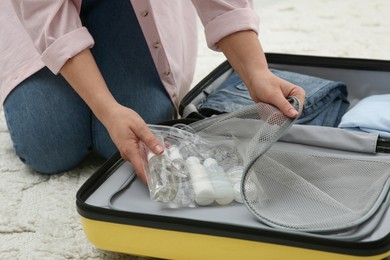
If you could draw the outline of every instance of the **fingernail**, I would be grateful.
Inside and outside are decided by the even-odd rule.
[[[162,153],[164,150],[164,148],[159,144],[158,143],[155,147],[155,153],[158,154]]]
[[[298,116],[298,113],[294,108],[290,108],[288,111],[289,116],[296,118],[294,117]]]

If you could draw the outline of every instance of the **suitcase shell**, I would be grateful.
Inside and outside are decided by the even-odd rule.
[[[134,180],[124,197],[118,199],[118,204],[127,208],[110,209],[106,202],[111,197],[116,200],[115,191],[119,189],[132,170],[130,163],[123,161],[117,153],[111,158],[90,177],[78,191],[76,204],[86,236],[96,247],[104,250],[167,259],[252,259],[256,258],[271,259],[341,259],[384,259],[390,256],[390,210],[388,210],[374,234],[367,239],[359,241],[344,241],[323,235],[317,236],[301,232],[292,232],[257,224],[252,215],[241,204],[227,207],[204,207],[177,211],[173,209],[168,210],[156,207],[156,202],[150,201],[147,189],[138,179]],[[369,95],[390,93],[390,61],[338,58],[277,54],[266,54],[271,68],[282,69],[346,82],[347,86],[360,86],[354,91],[350,91],[350,99],[360,99]],[[185,118],[181,122],[191,121],[202,117],[196,110],[196,105],[210,89],[214,88],[224,79],[231,69],[229,62],[224,62],[194,87],[182,101],[178,112]],[[390,155],[381,153],[389,150],[389,140],[379,138],[376,150],[390,163]]]

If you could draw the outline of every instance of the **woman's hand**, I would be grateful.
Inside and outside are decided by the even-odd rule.
[[[276,76],[269,70],[265,69],[256,73],[254,78],[252,78],[249,84],[248,89],[250,94],[252,98],[255,102],[262,102],[271,104],[275,106],[285,115],[291,118],[295,118],[299,116],[299,111],[296,111],[286,98],[293,96],[297,97],[302,106],[305,98],[305,92],[302,88],[287,81]]]
[[[262,48],[260,42],[256,33],[252,31],[239,31],[225,37],[218,42],[218,47],[222,50],[234,69],[246,85],[252,98],[256,102],[263,102],[271,104],[280,109],[282,113],[291,118],[295,118],[300,115],[286,99],[290,96],[296,96],[303,105],[305,95],[305,91],[300,87],[290,83],[276,76],[268,69],[268,65]]]
[[[136,112],[119,104],[114,98],[110,92],[103,78],[89,49],[86,49],[68,60],[62,68],[60,72],[75,90],[88,105],[96,116],[108,131],[111,138],[125,160],[131,161],[136,172],[141,179],[146,182],[145,170],[142,161],[140,149],[140,141],[144,142],[148,148],[156,154],[163,153],[163,148],[158,139],[153,135],[144,121]]]
[[[109,133],[112,140],[118,149],[122,157],[123,158],[131,162],[137,174],[141,179],[142,181],[146,183],[145,169],[143,164],[142,153],[140,145],[141,140],[154,154],[161,154],[164,149],[159,140],[155,137],[139,114],[128,108],[117,104],[116,106],[112,107],[102,120],[102,121]]]

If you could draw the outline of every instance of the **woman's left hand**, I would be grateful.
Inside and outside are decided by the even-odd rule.
[[[304,89],[298,86],[276,76],[270,70],[266,69],[265,70],[259,71],[254,78],[252,78],[248,85],[248,89],[250,94],[252,98],[255,102],[262,102],[271,104],[275,106],[285,115],[291,118],[295,118],[299,116],[299,111],[296,111],[286,98],[292,96],[296,96],[302,105],[305,98],[305,93]]]

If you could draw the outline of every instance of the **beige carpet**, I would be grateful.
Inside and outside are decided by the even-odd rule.
[[[101,162],[91,158],[78,168],[66,173],[50,177],[39,175],[21,163],[15,155],[2,111],[0,115],[0,259],[138,259],[137,257],[103,251],[95,248],[85,237],[75,205],[75,195],[78,189],[98,167]],[[267,0],[254,0],[258,12],[261,18],[261,28],[260,37],[266,52],[288,53],[330,56],[336,56],[384,59],[390,59],[390,20],[387,16],[390,12],[390,2],[382,0],[365,1],[361,0],[281,0],[277,1]],[[214,53],[206,48],[203,35],[200,40],[199,60],[194,82],[197,82],[225,59],[220,53]]]

